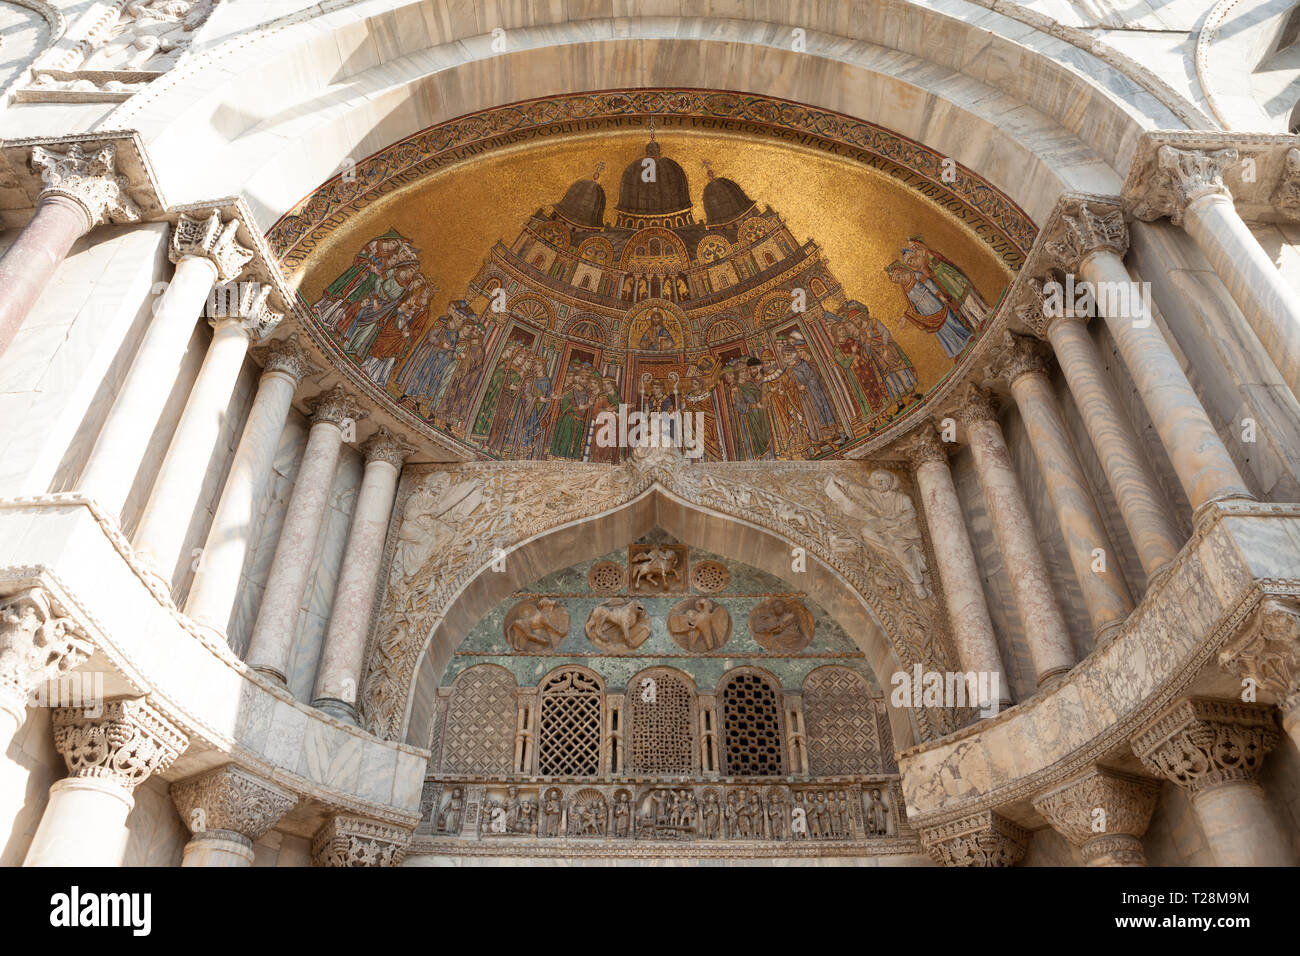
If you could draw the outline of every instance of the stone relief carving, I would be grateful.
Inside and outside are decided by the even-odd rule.
[[[680,545],[632,545],[629,549],[629,562],[631,570],[630,590],[637,594],[656,594],[680,589],[684,586],[687,561],[687,548]]]
[[[707,560],[692,565],[690,572],[690,583],[695,590],[704,593],[716,593],[726,590],[730,583],[730,570],[726,565],[717,561]]]
[[[726,644],[731,637],[732,623],[730,615],[724,607],[707,598],[687,598],[674,605],[667,618],[667,629],[674,642],[685,651],[699,653],[717,650]]]
[[[611,598],[591,610],[586,623],[586,633],[591,643],[604,651],[611,652],[635,650],[649,637],[652,627],[648,612],[644,604],[630,598]]]
[[[918,597],[924,599],[931,596],[924,545],[914,504],[909,496],[900,490],[897,476],[888,471],[876,470],[868,476],[867,487],[854,489],[833,477],[827,478],[825,488],[827,496],[847,515],[861,522],[858,533],[862,543],[871,548],[892,554]],[[851,541],[840,547],[857,548],[858,541]]]
[[[436,832],[457,835],[461,832],[461,826],[465,803],[464,792],[462,788],[454,787],[438,814]]]
[[[802,602],[789,598],[771,598],[754,606],[749,615],[748,623],[751,634],[759,645],[772,653],[793,653],[804,650],[812,641],[815,631],[815,623],[812,614]]]
[[[508,612],[504,621],[504,629],[506,640],[513,649],[519,652],[557,649],[568,635],[570,626],[570,615],[568,609],[551,598],[543,597],[536,600],[525,600],[516,605]]]
[[[942,865],[953,867],[1003,867],[1015,865],[1024,855],[1030,835],[1027,830],[989,810],[985,810],[923,831],[922,840],[932,857]]]
[[[612,561],[600,561],[593,564],[588,573],[588,585],[594,592],[610,594],[617,593],[627,586],[628,578],[626,568],[620,564]]]
[[[58,678],[87,660],[93,652],[93,646],[76,622],[65,614],[46,589],[34,586],[0,600],[0,707],[14,715],[19,722],[24,719],[29,697],[41,682]]]
[[[411,834],[394,826],[358,817],[336,815],[325,824],[313,840],[312,854],[315,865],[322,867],[385,867],[398,865],[404,857],[409,846]]]

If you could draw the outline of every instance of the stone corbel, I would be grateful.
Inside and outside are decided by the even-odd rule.
[[[1219,664],[1243,679],[1253,682],[1255,688],[1273,695],[1282,714],[1283,726],[1294,739],[1300,739],[1300,603],[1293,599],[1267,597],[1262,601],[1238,636],[1229,642],[1219,654]]]
[[[1254,781],[1265,757],[1279,738],[1272,706],[1207,698],[1189,697],[1177,701],[1158,716],[1132,740],[1132,750],[1152,774],[1183,786],[1193,798],[1203,792],[1225,784]]]
[[[170,261],[175,265],[184,257],[204,258],[211,262],[217,273],[217,282],[228,283],[236,280],[254,257],[254,251],[239,244],[235,237],[241,223],[236,217],[224,222],[220,211],[215,209],[207,216],[192,217],[182,212],[172,232],[169,254]]]
[[[142,219],[141,209],[129,194],[130,178],[117,172],[117,145],[109,142],[85,150],[80,143],[73,142],[62,152],[46,146],[33,146],[29,161],[34,172],[39,172],[43,185],[38,198],[61,197],[75,203],[85,214],[89,229],[107,221],[131,223]]]
[[[184,823],[194,836],[186,850],[187,858],[198,849],[213,855],[231,854],[251,864],[254,844],[277,824],[298,802],[297,796],[232,764],[228,764],[170,786],[172,799]]]
[[[65,759],[70,778],[92,779],[116,786],[129,795],[140,784],[154,774],[165,771],[189,747],[186,735],[143,698],[117,698],[92,707],[57,707],[53,713],[55,747]]]
[[[38,586],[25,589],[0,600],[0,710],[12,716],[15,727],[22,723],[30,695],[42,682],[57,678],[86,661],[93,652],[93,646],[80,626],[63,611],[49,591]]]
[[[1121,774],[1094,766],[1085,773],[1033,799],[1033,805],[1052,827],[1079,851],[1087,864],[1093,866],[1145,866],[1146,862],[1140,838],[1145,832],[1157,802],[1160,786],[1153,780]]]
[[[921,833],[922,842],[934,860],[946,867],[1006,867],[1015,865],[1023,858],[1030,836],[1029,831],[991,810],[983,810],[944,824],[923,829]]]
[[[335,815],[320,829],[313,841],[312,855],[315,865],[321,867],[387,867],[399,865],[407,852],[412,836],[412,832],[391,825],[353,816]]]

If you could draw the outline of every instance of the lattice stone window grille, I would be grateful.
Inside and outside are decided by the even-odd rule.
[[[597,776],[600,772],[603,687],[594,676],[577,669],[564,669],[548,677],[542,685],[538,739],[538,774],[545,776]]]
[[[749,671],[737,671],[724,676],[722,693],[724,776],[770,776],[783,774],[785,766],[778,693],[772,682],[761,674]]]
[[[517,709],[516,682],[512,674],[497,665],[483,664],[468,668],[454,681],[443,737],[442,772],[472,775],[508,774],[512,771]]]
[[[867,681],[859,674],[847,668],[836,666],[823,666],[812,671],[803,683],[803,699],[809,769],[813,775],[833,775],[881,772],[880,744],[877,735],[876,710]]]
[[[653,670],[639,673],[628,683],[627,698],[630,703],[631,723],[631,740],[628,771],[634,773],[689,774],[695,770],[695,697],[692,687],[684,678],[667,670]]]

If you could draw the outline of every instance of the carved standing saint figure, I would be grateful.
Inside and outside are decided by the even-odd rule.
[[[716,650],[726,644],[731,635],[732,624],[730,615],[724,607],[709,599],[697,597],[683,600],[674,606],[667,619],[667,628],[674,641],[684,650],[694,653],[702,653]]]
[[[614,817],[614,836],[618,838],[628,838],[630,831],[630,822],[632,809],[629,790],[620,790],[617,794],[613,811]]]
[[[860,522],[859,535],[867,547],[890,554],[900,566],[917,597],[925,599],[931,594],[926,580],[927,565],[921,532],[913,500],[900,489],[897,476],[888,471],[876,470],[868,476],[866,488],[849,490],[835,477],[828,477],[824,486],[825,493],[844,513]]]
[[[523,652],[537,648],[556,649],[568,635],[570,624],[569,610],[551,598],[543,597],[535,601],[525,600],[514,606],[506,615],[504,626],[506,640],[515,651]]]
[[[881,799],[880,790],[874,787],[870,792],[869,803],[866,810],[866,826],[869,836],[884,836],[887,831],[887,811]]]
[[[711,789],[706,791],[702,811],[703,836],[707,839],[713,840],[719,838],[721,808],[720,808],[716,791]]]
[[[590,641],[600,649],[608,651],[635,650],[648,638],[651,632],[650,618],[643,603],[628,598],[612,598],[593,608],[588,617],[585,630]]]
[[[464,806],[463,790],[458,787],[453,789],[451,796],[439,814],[437,828],[439,832],[458,835],[461,827],[461,819]]]
[[[559,835],[561,821],[563,813],[560,791],[556,788],[551,788],[545,792],[541,815],[540,837],[555,837]]]
[[[749,616],[749,628],[755,640],[765,649],[772,652],[797,652],[806,648],[814,636],[815,624],[811,612],[799,601],[787,598],[772,598],[755,605]]]

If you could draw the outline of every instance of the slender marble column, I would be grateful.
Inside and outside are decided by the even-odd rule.
[[[143,699],[115,699],[94,708],[57,708],[53,715],[55,744],[69,768],[69,776],[51,785],[48,802],[26,856],[23,866],[120,866],[127,837],[126,821],[133,804],[133,790],[151,775],[165,771],[189,745],[186,736]]]
[[[341,386],[337,386],[317,400],[307,443],[283,524],[251,639],[247,661],[254,669],[283,683],[301,604],[321,524],[325,513],[342,442],[345,423],[358,421],[364,414]]]
[[[317,672],[312,705],[350,723],[358,723],[354,706],[361,673],[368,627],[383,555],[384,545],[402,463],[413,448],[382,426],[364,446],[366,464],[336,589],[330,621]]]
[[[1154,780],[1117,773],[1094,765],[1085,773],[1033,799],[1033,805],[1052,827],[1080,852],[1087,866],[1108,867],[1147,866],[1141,839],[1147,828],[1159,796],[1159,786]]]
[[[1195,513],[1214,501],[1233,498],[1253,498],[1180,366],[1121,259],[1128,242],[1122,211],[1115,209],[1093,212],[1085,202],[1075,214],[1060,217],[1068,235],[1062,238],[1068,249],[1062,259],[1067,268],[1077,260],[1077,271],[1098,290],[1097,304],[1126,364]]]
[[[74,620],[66,615],[46,588],[38,586],[24,589],[0,599],[0,755],[4,754],[18,729],[24,723],[31,694],[44,682],[60,677],[87,660],[95,650],[84,632]]]
[[[1034,338],[1013,335],[1002,357],[1004,371],[1026,428],[1055,512],[1095,633],[1099,641],[1106,631],[1121,624],[1133,608],[1133,601],[1120,572],[1118,554],[1110,540],[1084,471],[1076,456],[1047,373],[1047,349]]]
[[[1166,709],[1132,740],[1133,751],[1152,774],[1173,781],[1187,791],[1218,866],[1295,866],[1297,861],[1291,842],[1281,829],[1256,778],[1263,759],[1279,739],[1271,706],[1192,697],[1181,699]]]
[[[182,819],[193,835],[183,852],[182,867],[243,867],[252,865],[254,857],[253,845],[299,802],[295,795],[232,764],[228,764],[173,785],[170,790],[173,801]]]
[[[141,558],[150,563],[164,580],[170,582],[182,548],[209,463],[220,436],[224,416],[242,367],[251,340],[260,339],[278,324],[282,316],[265,308],[271,287],[253,283],[242,284],[235,314],[214,319],[214,335],[146,504],[134,544]]]
[[[183,215],[173,230],[168,254],[175,267],[173,277],[156,305],[130,368],[82,472],[77,488],[117,516],[125,503],[148,445],[174,383],[174,377],[162,371],[177,369],[216,281],[233,282],[254,255],[235,241],[239,220],[223,223],[218,211],[205,218],[192,219]]]
[[[1167,214],[1193,238],[1228,290],[1294,394],[1300,399],[1300,301],[1235,209],[1231,194],[1223,179],[1224,170],[1238,161],[1237,149],[1195,150],[1164,145],[1157,150],[1155,171],[1136,210],[1143,220]],[[1284,211],[1295,214],[1294,204],[1288,211],[1288,197],[1294,197],[1300,177],[1300,150],[1290,149],[1282,183],[1275,196]]]
[[[30,158],[33,169],[40,168],[44,187],[39,196],[35,214],[0,260],[0,335],[0,356],[5,352],[59,265],[64,261],[76,240],[110,217],[126,223],[140,220],[140,210],[128,196],[129,180],[115,172],[116,146],[110,142],[88,154],[79,144],[73,143],[62,153],[46,147],[34,146]]]
[[[966,395],[961,412],[975,464],[1026,638],[1040,687],[1073,667],[1075,659],[1067,627],[1050,580],[1027,505],[988,392],[972,387]]]
[[[924,512],[943,589],[951,629],[964,671],[995,675],[1000,691],[1000,705],[1010,706],[1009,686],[988,609],[978,568],[951,473],[947,454],[932,424],[927,423],[915,433],[906,449],[923,502]]]
[[[1283,727],[1296,747],[1300,749],[1300,602],[1290,598],[1267,597],[1262,601],[1238,636],[1227,643],[1218,656],[1222,666],[1243,679],[1243,691],[1251,684],[1256,693],[1262,692],[1273,696],[1281,713]]]
[[[1104,471],[1149,582],[1167,568],[1180,549],[1181,537],[1125,413],[1116,401],[1099,356],[1084,324],[1073,317],[1060,317],[1047,323],[1047,334]]]
[[[267,490],[272,465],[294,393],[305,375],[317,371],[307,360],[295,334],[286,339],[270,343],[265,352],[263,374],[222,491],[184,609],[193,620],[223,640],[239,591],[240,579],[256,518]]]

